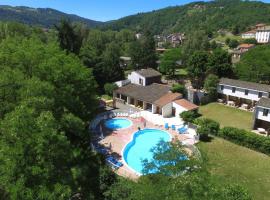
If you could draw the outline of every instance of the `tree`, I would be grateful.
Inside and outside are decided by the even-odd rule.
[[[257,40],[254,38],[248,38],[250,39],[246,39],[242,42],[244,43],[251,44],[257,44]]]
[[[69,53],[73,53],[77,55],[79,54],[82,43],[82,36],[79,34],[80,33],[75,31],[75,28],[68,20],[62,19],[59,25],[55,25],[55,27],[58,32],[58,40],[62,49],[67,51]]]
[[[184,121],[188,123],[189,121],[189,123],[193,123],[195,119],[199,117],[200,116],[198,112],[196,111],[185,111],[181,113],[180,116]]]
[[[106,48],[102,55],[101,62],[96,66],[94,70],[94,74],[98,83],[100,87],[103,87],[105,83],[110,83],[124,79],[124,72],[122,68],[120,66],[120,50],[117,44],[113,42],[106,46]]]
[[[117,89],[119,87],[114,83],[106,83],[104,86],[105,95],[106,94],[110,96],[114,95],[113,94],[113,91]]]
[[[134,69],[147,68],[156,68],[157,66],[156,60],[157,62],[157,57],[155,49],[156,49],[154,38],[150,31],[145,31],[142,38],[132,43],[131,47],[130,48],[130,55],[132,60],[132,64]]]
[[[199,132],[200,140],[205,141],[207,141],[209,138],[209,134],[216,135],[217,135],[220,128],[220,127],[219,123],[215,121],[210,119],[203,118],[201,119],[197,119],[196,122],[199,126],[198,131],[197,129],[198,134]]]
[[[236,48],[239,44],[239,42],[235,39],[231,39],[228,45],[230,48]]]
[[[185,97],[187,94],[187,90],[185,86],[185,85],[178,84],[174,84],[172,87],[171,91],[174,93],[180,93]]]
[[[204,83],[204,88],[206,92],[207,92],[209,97],[211,101],[215,101],[217,98],[218,92],[217,94],[217,89],[219,81],[219,79],[216,75],[210,74],[206,79]]]
[[[182,56],[181,55],[181,49],[177,48],[176,48],[166,51],[161,59],[161,63],[159,69],[161,73],[172,76],[175,76],[175,72],[177,67],[177,63],[176,62],[180,60]]]
[[[187,70],[194,88],[199,89],[203,86],[203,82],[205,78],[205,73],[207,69],[208,61],[208,55],[207,53],[202,51],[197,51],[199,52],[196,52],[189,58]]]
[[[246,53],[242,56],[240,62],[236,64],[236,73],[238,77],[242,80],[260,83],[260,82],[268,84],[270,84],[270,70],[269,66],[270,60],[269,56],[270,52],[270,47],[269,45],[265,45],[263,46],[258,46],[252,49]]]
[[[229,55],[225,50],[219,49],[215,49],[212,54],[211,53],[208,59],[208,63],[207,68],[208,68],[207,72],[210,73],[217,75],[219,77],[232,77],[234,73],[231,60],[231,55]]]

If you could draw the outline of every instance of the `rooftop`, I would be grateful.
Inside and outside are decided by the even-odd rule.
[[[239,80],[225,78],[221,78],[220,80],[220,84],[222,85],[226,85],[233,86],[241,88],[255,90],[257,91],[270,92],[270,85],[256,83],[250,82]]]
[[[168,93],[161,97],[161,98],[154,102],[155,105],[162,107],[166,105],[171,102],[172,102],[177,99],[182,98],[183,95],[179,93],[175,93],[169,92],[171,93]]]
[[[250,48],[255,46],[255,44],[251,44],[243,43],[245,44],[241,44],[237,47],[240,48]]]
[[[146,68],[148,69],[142,69],[135,72],[142,76],[146,78],[152,77],[161,76],[161,73],[151,68]]]
[[[256,30],[252,30],[248,31],[243,33],[244,34],[255,34],[256,32]]]
[[[262,98],[258,101],[257,106],[262,107],[270,108],[270,99],[268,98]]]
[[[189,111],[198,109],[199,107],[196,105],[192,103],[185,99],[178,99],[180,100],[175,100],[174,103],[176,103],[176,104],[181,106]]]
[[[153,84],[146,86],[142,86],[134,84],[129,84],[125,86],[119,88],[114,92],[124,95],[134,98],[135,98],[139,100],[154,104],[154,102],[158,100],[163,96],[170,92],[171,87],[165,85],[154,83]]]

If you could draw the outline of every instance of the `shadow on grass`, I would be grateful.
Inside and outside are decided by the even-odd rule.
[[[213,136],[209,135],[206,137],[200,138],[200,141],[203,142],[208,143],[213,142],[211,141],[215,138]]]

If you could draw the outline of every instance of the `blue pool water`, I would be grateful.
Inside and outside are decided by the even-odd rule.
[[[117,119],[111,119],[106,121],[105,124],[106,127],[113,130],[127,128],[131,126],[132,126],[132,122],[129,120],[127,119],[123,119],[119,118]]]
[[[123,156],[125,161],[128,165],[131,168],[136,171],[136,172],[141,174],[143,169],[142,160],[146,159],[150,160],[153,158],[153,154],[150,150],[157,145],[160,141],[161,140],[167,142],[171,140],[171,136],[166,132],[161,130],[155,129],[145,129],[135,133],[133,136],[133,140],[129,143],[128,143],[123,152]]]

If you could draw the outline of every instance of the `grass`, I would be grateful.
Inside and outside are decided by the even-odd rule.
[[[211,142],[205,143],[201,142],[197,145],[201,151],[206,156],[209,169],[211,174],[215,175],[216,179],[215,178],[216,183],[221,185],[234,183],[241,185],[246,188],[255,200],[265,200],[269,199],[270,195],[270,157],[266,155],[232,143],[223,139],[219,138],[214,138]]]
[[[112,97],[108,95],[105,94],[101,96],[102,99],[107,100],[112,100]]]
[[[253,113],[230,107],[221,104],[215,103],[210,103],[210,104],[203,106],[200,107],[199,112],[202,116],[203,117],[207,118],[212,119],[220,123],[221,127],[228,126],[234,127],[242,129],[251,130],[252,127]]]

